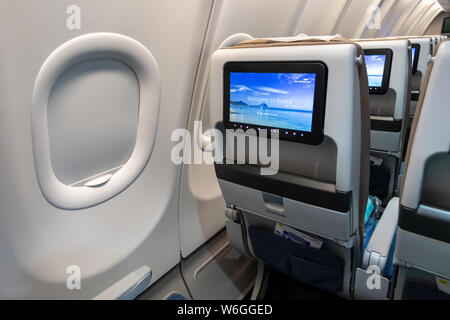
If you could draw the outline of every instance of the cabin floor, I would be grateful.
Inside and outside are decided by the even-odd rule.
[[[344,298],[338,296],[327,292],[297,281],[286,275],[271,268],[266,291],[263,299],[266,300],[343,300]]]

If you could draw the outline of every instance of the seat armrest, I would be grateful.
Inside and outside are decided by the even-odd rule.
[[[363,267],[366,268],[369,266],[375,265],[379,267],[381,273],[383,272],[389,255],[390,249],[395,233],[397,227],[399,208],[399,198],[395,197],[390,200],[381,217],[370,239],[363,255]]]

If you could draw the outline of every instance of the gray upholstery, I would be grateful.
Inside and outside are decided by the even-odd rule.
[[[370,113],[371,115],[387,117],[394,117],[395,110],[395,106],[397,94],[393,89],[389,88],[386,94],[382,95],[371,95],[369,99],[370,101]]]
[[[421,86],[422,80],[423,75],[421,71],[418,70],[412,77],[411,80],[411,90],[414,91],[419,91]]]
[[[450,177],[450,154],[446,153],[439,153],[432,156],[428,159],[424,169],[420,203],[421,203],[445,210],[450,211],[450,197],[448,189],[449,189]]]

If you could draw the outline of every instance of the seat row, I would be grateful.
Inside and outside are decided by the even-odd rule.
[[[215,171],[226,203],[227,231],[231,244],[244,254],[291,276],[300,281],[347,298],[366,299],[406,299],[449,298],[450,260],[450,190],[447,185],[450,180],[450,110],[447,105],[450,94],[446,87],[450,66],[450,42],[444,41],[437,46],[438,37],[406,37],[371,39],[345,39],[339,36],[255,39],[248,34],[236,34],[227,39],[211,58],[210,85],[210,119],[224,134],[224,161],[215,161]],[[265,138],[262,129],[268,132],[271,157],[278,155],[278,168],[270,174],[262,173],[266,165],[261,152],[262,144],[253,149],[250,137]],[[244,141],[245,157],[238,158],[235,144]],[[413,114],[414,119],[409,130],[409,119]],[[250,161],[254,151],[257,161]],[[409,131],[411,141],[405,142]]]

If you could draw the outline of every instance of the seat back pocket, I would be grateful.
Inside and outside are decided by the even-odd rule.
[[[268,232],[257,226],[249,226],[249,232],[254,254],[257,258],[262,260],[277,270],[286,274],[300,281],[319,288],[335,293],[342,291],[343,271],[344,263],[342,259],[322,249],[318,249],[295,243]]]

